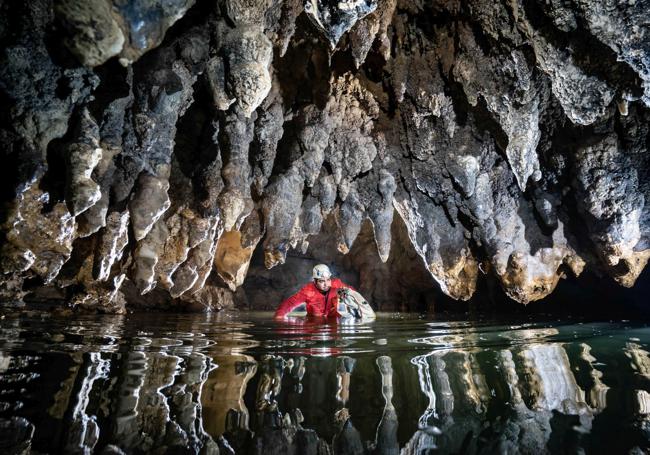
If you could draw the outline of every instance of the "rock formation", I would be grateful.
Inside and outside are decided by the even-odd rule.
[[[633,2],[594,1],[324,0],[168,0],[37,0],[23,3],[0,0],[0,148],[6,176],[1,183],[0,296],[6,301],[46,287],[79,307],[121,313],[130,305],[216,309],[247,299],[256,308],[262,302],[246,296],[247,277],[265,277],[260,264],[273,271],[292,258],[325,258],[358,272],[358,283],[380,308],[397,308],[413,286],[422,294],[437,288],[454,299],[466,300],[473,296],[483,273],[493,278],[513,300],[525,303],[548,296],[565,274],[580,275],[585,268],[632,287],[650,257],[650,211],[644,200],[650,196],[650,28],[650,4],[645,0]]]

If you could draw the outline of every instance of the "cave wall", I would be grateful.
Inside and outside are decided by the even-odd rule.
[[[309,265],[289,265],[301,257],[340,264],[380,309],[407,309],[412,289],[420,300],[430,292],[441,292],[460,301],[474,296],[480,274],[497,281],[509,297],[524,304],[550,295],[562,277],[589,271],[631,288],[650,257],[648,121],[650,117],[650,3],[584,0],[440,1],[359,0],[355,1],[162,0],[38,0],[24,4],[0,0],[0,147],[3,162],[0,296],[6,301],[45,291],[80,308],[116,312],[132,307],[216,309],[244,301],[254,308],[264,307],[299,284]],[[254,298],[255,284],[282,273],[276,295]]]

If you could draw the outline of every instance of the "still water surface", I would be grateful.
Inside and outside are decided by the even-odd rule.
[[[444,321],[384,314],[371,324],[351,325],[272,321],[270,314],[255,314],[83,316],[65,319],[38,312],[6,313],[0,321],[0,452],[77,453],[283,453],[307,454],[352,453],[408,454],[451,453],[645,453],[650,447],[650,330],[646,324],[627,321],[594,322],[522,321]]]

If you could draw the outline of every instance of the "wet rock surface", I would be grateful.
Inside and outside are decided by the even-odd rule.
[[[238,303],[253,308],[271,307],[309,277],[309,268],[319,260],[355,274],[349,278],[381,310],[426,307],[432,294],[441,292],[458,301],[473,298],[484,279],[498,282],[507,296],[523,304],[551,295],[562,277],[588,271],[631,288],[650,259],[649,173],[650,69],[649,3],[645,2],[530,2],[357,0],[353,1],[181,0],[176,1],[40,0],[26,3],[0,2],[0,147],[7,176],[1,183],[0,294],[3,300],[15,300],[40,290],[87,309],[123,313],[128,307],[218,309]],[[253,284],[275,284],[268,294],[255,292]],[[282,284],[283,268],[296,282]]]

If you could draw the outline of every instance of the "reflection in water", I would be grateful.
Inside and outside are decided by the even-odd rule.
[[[337,389],[336,398],[343,407],[334,413],[334,420],[337,425],[337,431],[332,442],[333,450],[337,453],[354,454],[363,452],[363,445],[359,431],[354,427],[349,410],[346,406],[350,396],[349,392],[352,373],[356,362],[353,358],[342,356],[337,359],[336,375],[337,377]]]
[[[100,353],[89,353],[81,374],[82,380],[76,397],[77,401],[73,406],[72,414],[70,418],[69,429],[65,446],[66,451],[72,452],[80,448],[91,450],[94,448],[99,436],[99,428],[96,422],[95,417],[86,413],[90,400],[90,393],[93,388],[95,381],[99,379],[106,379],[110,370],[110,360],[102,359]]]
[[[382,395],[384,399],[384,409],[377,431],[375,442],[375,448],[377,453],[386,454],[395,454],[399,453],[399,445],[397,435],[398,423],[396,411],[392,401],[393,399],[393,371],[391,358],[388,356],[379,356],[376,361],[378,367],[381,375],[382,389]]]
[[[598,413],[604,410],[607,406],[606,397],[609,387],[604,384],[601,379],[604,374],[596,368],[594,364],[597,362],[597,359],[591,355],[591,347],[584,343],[580,343],[580,359],[585,362],[585,368],[588,372],[590,381],[589,387],[588,402],[590,406],[594,409],[594,412]]]
[[[238,354],[228,356],[218,356],[213,359],[217,366],[210,374],[202,388],[201,401],[204,427],[209,434],[219,436],[227,431],[249,430],[249,412],[244,402],[243,397],[248,383],[257,371],[257,364],[252,357]]]
[[[275,326],[189,317],[156,322],[147,333],[138,321],[94,319],[70,322],[49,320],[46,325],[28,317],[3,322],[0,333],[0,448],[4,452],[32,450],[65,453],[167,453],[425,454],[430,453],[617,453],[650,448],[650,355],[646,349],[650,334],[639,328],[632,338],[616,327],[475,326],[465,323],[434,324],[421,321],[382,322],[361,326],[309,325]]]

